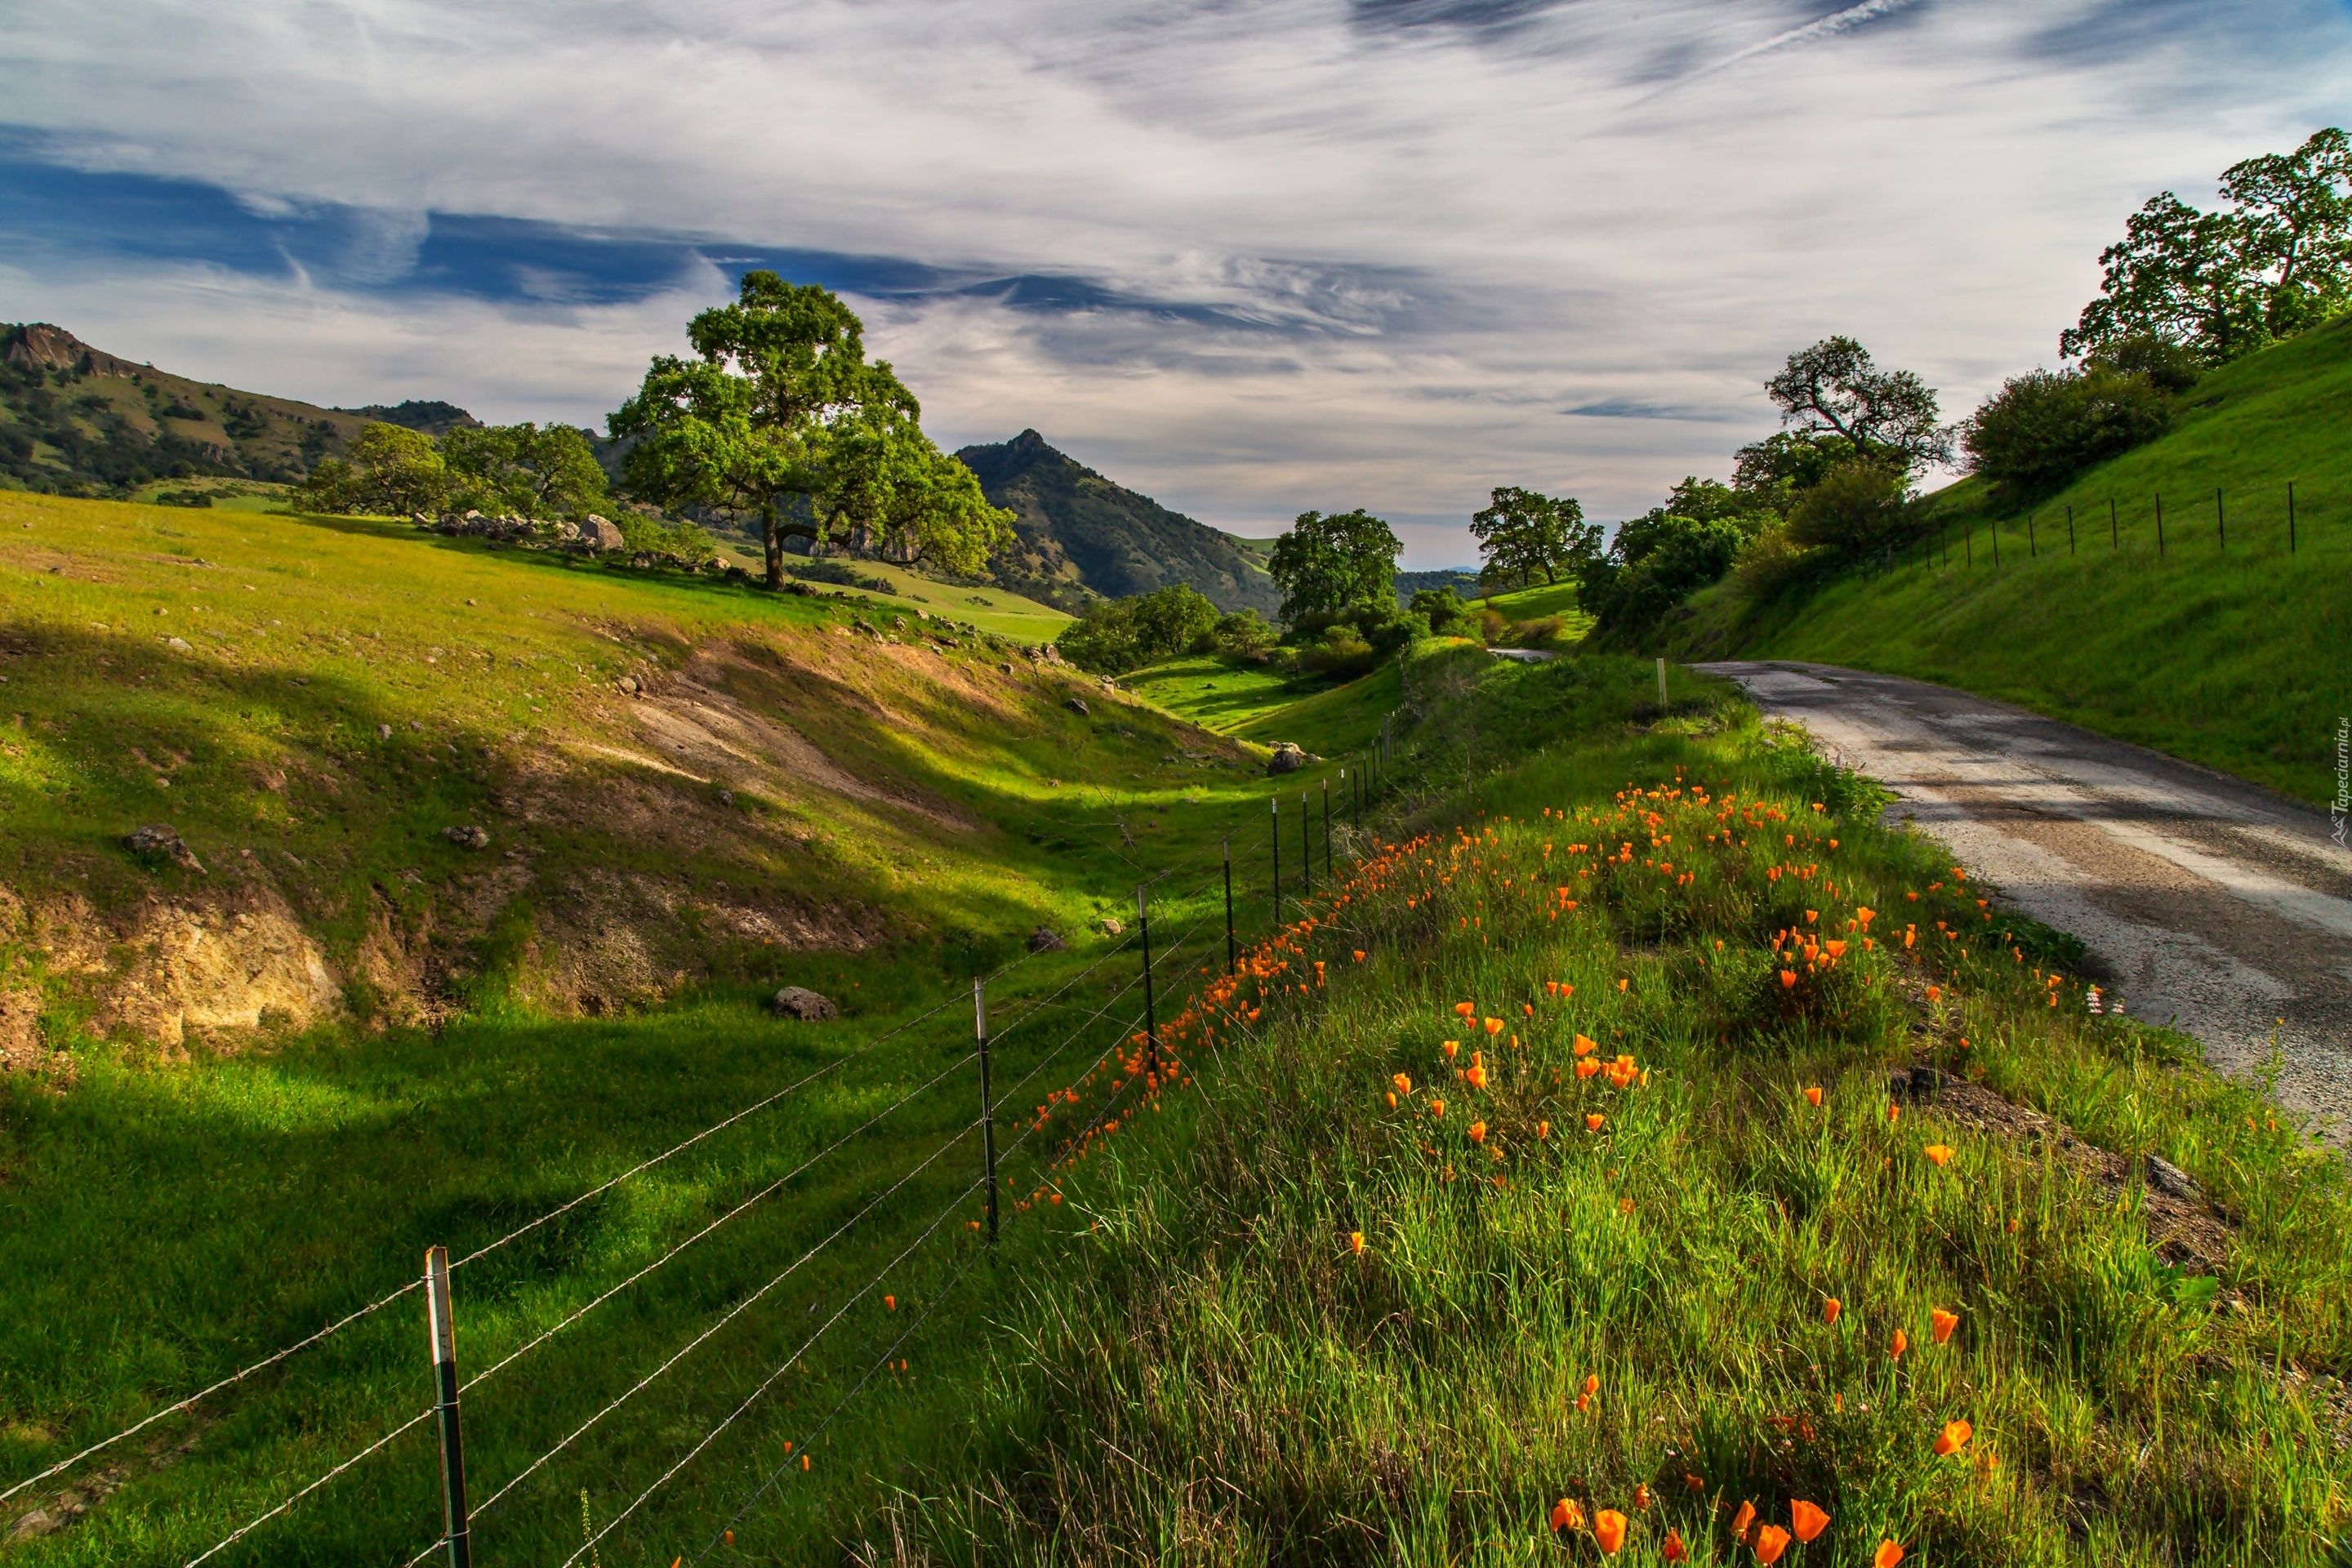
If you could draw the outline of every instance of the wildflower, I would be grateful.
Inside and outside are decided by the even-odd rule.
[[[1842,1311],[1842,1303],[1839,1299],[1832,1297],[1825,1299],[1822,1309],[1822,1318],[1825,1325],[1834,1325]]]
[[[1847,948],[1847,943],[1842,940],[1833,940],[1822,944],[1822,949],[1833,959],[1842,958]]]
[[[1588,1113],[1585,1119],[1589,1131],[1595,1132],[1600,1131],[1605,1121],[1605,1116],[1600,1113]]]
[[[1706,1483],[1703,1478],[1695,1474],[1686,1473],[1685,1478],[1687,1488],[1694,1492],[1704,1491]]]
[[[1487,1073],[1482,1063],[1474,1061],[1473,1065],[1464,1075],[1466,1081],[1475,1089],[1482,1089],[1486,1086]]]
[[[1556,1531],[1562,1530],[1581,1530],[1584,1526],[1584,1518],[1580,1506],[1571,1500],[1563,1497],[1553,1507],[1549,1515],[1551,1527]]]
[[[1474,1143],[1483,1143],[1486,1130],[1486,1123],[1481,1120],[1473,1122],[1468,1129],[1468,1135]]]
[[[1398,1097],[1394,1091],[1389,1091],[1386,1096],[1386,1102],[1389,1108],[1395,1109],[1398,1103]]]
[[[1756,1510],[1751,1501],[1743,1501],[1731,1522],[1731,1532],[1736,1539],[1745,1537],[1756,1517]]]
[[[1360,963],[1365,961],[1366,954],[1364,950],[1352,950],[1354,961]]]
[[[1634,1200],[1629,1197],[1620,1199],[1619,1208],[1622,1215],[1630,1215],[1636,1207]]]
[[[1576,1072],[1580,1079],[1588,1079],[1598,1074],[1601,1069],[1601,1065],[1596,1061],[1589,1059],[1576,1063]]]
[[[886,1310],[895,1311],[896,1308],[895,1295],[886,1295],[884,1299]]]
[[[1780,973],[1780,980],[1785,988],[1793,988],[1797,983],[1797,975],[1793,971],[1784,970]]]
[[[1485,1030],[1491,1036],[1501,1033],[1505,1026],[1503,1020],[1494,1017],[1488,1017],[1484,1020]]]
[[[1589,1055],[1597,1048],[1597,1042],[1580,1033],[1575,1036],[1572,1048],[1574,1055],[1580,1058]]]
[[[1600,1387],[1600,1381],[1597,1374],[1589,1374],[1584,1381],[1582,1391],[1587,1395],[1597,1394]]]
[[[1619,988],[1622,994],[1627,990],[1629,983],[1628,979],[1621,977],[1618,983]]]
[[[1776,1563],[1783,1554],[1791,1538],[1788,1531],[1773,1525],[1764,1525],[1759,1530],[1753,1547],[1758,1563],[1768,1565]]]
[[[1931,1336],[1934,1342],[1939,1345],[1948,1342],[1959,1320],[1957,1314],[1938,1309],[1931,1313]]]
[[[1444,1101],[1441,1099],[1433,1099],[1430,1103],[1430,1113],[1434,1118],[1442,1118],[1444,1110]]]
[[[1808,924],[1816,923],[1818,917],[1818,910],[1808,910],[1804,911],[1806,920]]]
[[[1968,1444],[1972,1436],[1972,1426],[1964,1418],[1945,1424],[1934,1445],[1934,1451],[1938,1458],[1948,1456],[1958,1451]]]
[[[1803,1091],[1804,1097],[1811,1107],[1818,1108],[1823,1103],[1823,1090],[1819,1087],[1809,1087]]]
[[[1457,1041],[1449,1039],[1442,1042],[1442,1048],[1445,1056],[1450,1059],[1457,1055],[1461,1044]]]
[[[1527,1004],[1523,1004],[1523,1016],[1529,1017],[1534,1016],[1534,1010],[1531,1005]]]
[[[1407,1074],[1401,1072],[1392,1075],[1391,1080],[1396,1091],[1399,1095],[1409,1096],[1412,1090],[1412,1081]]]
[[[1646,1484],[1638,1485],[1633,1498],[1637,1510],[1645,1511],[1650,1508],[1652,1501],[1652,1495]]]
[[[1662,1547],[1661,1555],[1666,1563],[1681,1563],[1689,1561],[1689,1553],[1680,1537],[1677,1530],[1671,1529]]]
[[[1365,1238],[1362,1231],[1350,1232],[1349,1242],[1352,1254],[1360,1256],[1365,1249]]]
[[[1900,1105],[1890,1104],[1887,1110],[1887,1119],[1891,1124],[1899,1120],[1901,1110]]]
[[[1902,1546],[1891,1540],[1885,1540],[1877,1548],[1873,1560],[1873,1568],[1896,1568],[1906,1554]]]
[[[1797,1500],[1791,1504],[1793,1531],[1799,1542],[1809,1543],[1821,1534],[1830,1522],[1829,1515],[1810,1501]]]
[[[1595,1515],[1594,1538],[1603,1555],[1613,1555],[1621,1550],[1624,1542],[1627,1521],[1624,1515],[1613,1510],[1601,1510]]]
[[[1948,1164],[1955,1152],[1948,1146],[1938,1144],[1930,1144],[1924,1148],[1923,1152],[1930,1162],[1940,1168]]]
[[[1899,1359],[1907,1348],[1909,1343],[1906,1333],[1899,1328],[1894,1331],[1891,1343],[1891,1358]]]
[[[1454,1010],[1456,1014],[1466,1020],[1475,1016],[1475,1010],[1474,1004],[1466,1002],[1455,1004]]]
[[[1934,985],[1929,985],[1926,992],[1927,997],[1931,1003],[1938,1000],[1940,996],[1940,987]]]

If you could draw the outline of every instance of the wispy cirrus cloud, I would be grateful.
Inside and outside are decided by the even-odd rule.
[[[2335,0],[2190,5],[2177,0],[1011,0],[982,9],[892,0],[472,6],[447,0],[254,0],[237,8],[91,0],[0,17],[0,317],[53,317],[121,353],[336,402],[446,395],[497,416],[601,419],[693,310],[757,264],[852,295],[950,444],[1038,427],[1089,462],[1205,519],[1257,533],[1304,507],[1368,505],[1409,522],[1418,560],[1459,560],[1462,519],[1501,482],[1566,490],[1601,517],[1638,511],[1685,472],[1726,471],[1730,448],[1772,426],[1758,384],[1790,347],[1845,330],[1965,403],[2039,360],[2096,282],[2095,251],[2154,188],[2194,189],[2236,156],[2289,142],[2333,117],[2352,31]]]

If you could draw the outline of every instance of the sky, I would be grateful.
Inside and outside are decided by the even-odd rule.
[[[1411,569],[1474,562],[1465,520],[1499,484],[1574,496],[1604,521],[1640,513],[1687,473],[1728,478],[1733,450],[1778,426],[1760,384],[1791,350],[1837,331],[1925,377],[1958,417],[2009,375],[2056,362],[2056,336],[2098,288],[2097,252],[2158,189],[2206,203],[2223,166],[2352,119],[2352,0],[82,0],[0,8],[0,321],[51,320],[106,350],[198,378],[337,405],[445,398],[488,419],[603,424],[657,353],[683,351],[685,322],[756,264],[848,296],[947,448],[1035,429],[1084,463],[1217,527],[1262,537],[1304,510],[1370,509],[1397,526]]]

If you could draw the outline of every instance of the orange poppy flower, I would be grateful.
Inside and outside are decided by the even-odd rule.
[[[1891,1123],[1898,1121],[1901,1113],[1901,1106],[1890,1104],[1887,1112],[1887,1119]]]
[[[1627,1521],[1624,1515],[1615,1510],[1603,1510],[1595,1514],[1594,1538],[1603,1555],[1614,1555],[1622,1549],[1624,1542]]]
[[[1538,1127],[1538,1135],[1540,1140],[1548,1139],[1549,1128],[1549,1121],[1539,1121]]]
[[[1600,1131],[1605,1121],[1605,1116],[1600,1113],[1588,1113],[1585,1119],[1588,1126],[1589,1131],[1596,1132]]]
[[[1465,1079],[1475,1089],[1484,1089],[1487,1082],[1487,1073],[1482,1063],[1474,1062],[1473,1066],[1465,1072]]]
[[[1824,1300],[1822,1316],[1825,1324],[1834,1325],[1842,1311],[1842,1303],[1839,1299],[1833,1297]]]
[[[1491,1036],[1500,1034],[1505,1026],[1503,1019],[1493,1017],[1488,1017],[1484,1020],[1485,1030]]]
[[[1940,1344],[1948,1342],[1959,1320],[1957,1314],[1938,1309],[1931,1313],[1931,1333],[1934,1343]]]
[[[1576,1063],[1576,1072],[1580,1079],[1589,1079],[1598,1074],[1601,1069],[1601,1064],[1594,1060],[1588,1059]]]
[[[1939,1167],[1947,1165],[1952,1157],[1954,1151],[1948,1146],[1938,1144],[1930,1144],[1924,1148],[1923,1152],[1930,1162]]]
[[[1759,1529],[1753,1547],[1758,1563],[1768,1565],[1776,1563],[1783,1554],[1791,1539],[1790,1532],[1775,1525],[1764,1525]]]
[[[1563,1498],[1554,1505],[1550,1512],[1550,1523],[1553,1531],[1583,1529],[1584,1518],[1580,1506],[1572,1500]]]
[[[895,1295],[885,1295],[884,1300],[886,1310],[895,1311],[896,1306]]]
[[[1931,1003],[1938,1000],[1940,996],[1940,988],[1934,985],[1928,985],[1926,994],[1927,998]]]
[[[1701,1491],[1705,1489],[1705,1479],[1697,1475],[1685,1473],[1685,1482],[1688,1489],[1693,1491]]]
[[[1793,971],[1784,970],[1780,972],[1780,979],[1785,988],[1793,988],[1797,983],[1797,975]]]
[[[1454,1010],[1458,1016],[1465,1019],[1472,1017],[1475,1012],[1474,1004],[1466,1002],[1455,1004]]]
[[[1811,1106],[1818,1109],[1823,1102],[1823,1090],[1819,1087],[1809,1087],[1803,1091],[1804,1097]]]
[[[1449,1039],[1442,1042],[1442,1048],[1445,1056],[1450,1059],[1457,1056],[1460,1047],[1460,1042]]]
[[[1731,1531],[1735,1538],[1744,1538],[1756,1517],[1756,1510],[1751,1502],[1743,1500],[1731,1523]]]
[[[1354,961],[1360,963],[1365,960],[1366,954],[1364,950],[1352,950]]]
[[[1534,1010],[1531,1005],[1523,1004],[1523,1016],[1532,1017],[1534,1014]]]
[[[1580,1033],[1574,1038],[1572,1049],[1575,1056],[1580,1058],[1589,1055],[1597,1048],[1597,1042]]]
[[[1392,1075],[1391,1080],[1397,1093],[1401,1095],[1409,1095],[1412,1091],[1412,1081],[1407,1074],[1401,1072]]]
[[[1848,946],[1843,940],[1832,940],[1822,944],[1822,949],[1832,958],[1842,958]]]
[[[1793,1531],[1800,1543],[1811,1543],[1830,1523],[1830,1516],[1810,1501],[1797,1500],[1791,1503],[1792,1524]]]
[[[1468,1135],[1474,1143],[1483,1143],[1486,1130],[1485,1121],[1481,1120],[1473,1122],[1468,1129]]]
[[[1899,1328],[1893,1332],[1891,1343],[1891,1356],[1895,1359],[1899,1359],[1907,1348],[1909,1343],[1906,1333]]]
[[[1896,1568],[1905,1556],[1905,1550],[1901,1545],[1891,1540],[1883,1541],[1875,1552],[1873,1560],[1873,1568]]]
[[[1958,1452],[1969,1443],[1972,1436],[1972,1426],[1964,1418],[1946,1424],[1934,1444],[1934,1451],[1939,1458]]]
[[[1365,1238],[1362,1231],[1350,1232],[1349,1242],[1352,1253],[1360,1256],[1365,1249]]]

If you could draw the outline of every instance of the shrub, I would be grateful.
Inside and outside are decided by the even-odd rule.
[[[1775,525],[1765,530],[1741,550],[1731,574],[1739,595],[1761,603],[1791,590],[1814,585],[1834,573],[1842,563],[1840,553],[1833,549],[1804,547],[1790,540],[1786,525]]]
[[[1253,609],[1246,609],[1219,617],[1207,637],[1209,647],[1203,651],[1213,651],[1233,657],[1262,655],[1277,641],[1276,630]]]
[[[1465,616],[1465,603],[1458,594],[1448,588],[1423,588],[1413,593],[1408,608],[1410,613],[1423,619],[1433,633],[1444,633],[1447,627]]]
[[[718,553],[715,541],[703,528],[688,520],[672,523],[625,508],[613,520],[628,549],[636,552],[674,554],[698,563],[713,559]]]
[[[1335,625],[1326,629],[1318,637],[1298,648],[1297,666],[1303,673],[1348,679],[1370,672],[1380,657],[1371,644],[1351,626]]]
[[[1870,459],[1855,459],[1833,468],[1799,500],[1787,522],[1788,542],[1799,547],[1832,549],[1850,558],[1859,558],[1902,538],[1907,506],[1907,473],[1902,468]]]
[[[1091,605],[1085,616],[1063,631],[1055,641],[1065,657],[1085,668],[1098,674],[1118,675],[1187,650],[1215,633],[1222,621],[1214,605],[1191,586],[1180,584],[1145,595]]]
[[[2169,423],[2170,402],[2148,374],[2093,366],[2081,371],[2037,371],[2010,380],[1963,425],[1963,439],[1971,470],[1985,479],[2004,502],[2012,505],[2056,491],[2090,467],[2162,435]],[[2152,348],[2143,356],[2131,344],[2116,351],[2146,359],[2159,357]]]

